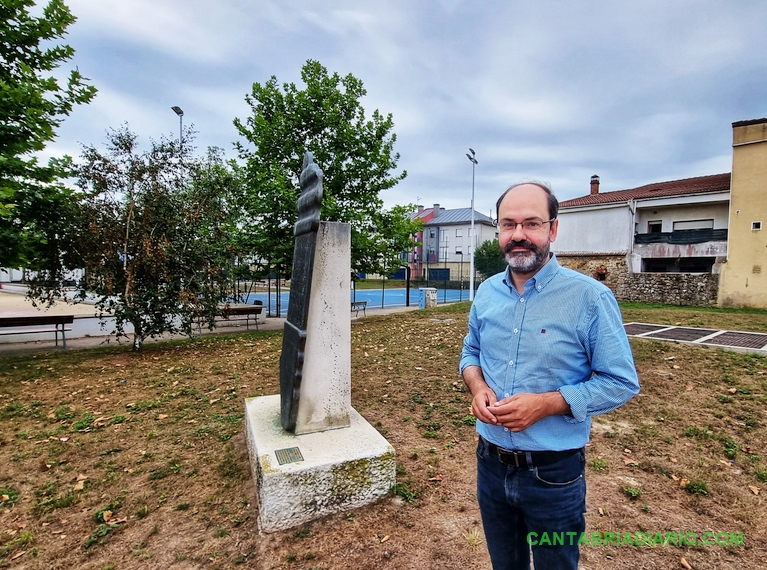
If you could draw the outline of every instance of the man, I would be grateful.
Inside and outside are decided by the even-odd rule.
[[[471,311],[459,368],[472,397],[472,412],[477,417],[478,497],[488,548],[494,569],[529,569],[531,544],[535,570],[576,570],[579,557],[578,538],[585,529],[585,445],[589,438],[591,416],[615,410],[639,391],[638,379],[617,303],[610,290],[598,281],[559,265],[549,246],[558,234],[558,201],[546,185],[525,182],[511,187],[497,201],[499,243],[509,268],[485,281],[478,289]],[[564,544],[539,545],[543,533],[564,537]]]

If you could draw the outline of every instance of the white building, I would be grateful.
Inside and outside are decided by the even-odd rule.
[[[629,273],[660,272],[717,273],[717,263],[723,262],[727,254],[727,235],[730,195],[730,173],[721,174],[650,184],[632,189],[599,193],[599,176],[591,177],[591,194],[560,203],[560,225],[557,239],[552,245],[552,250],[562,257],[623,257]]]
[[[470,251],[472,246],[477,247],[483,243],[498,238],[498,232],[491,218],[476,211],[474,213],[474,237],[471,232],[471,208],[464,208],[447,210],[435,204],[433,210],[434,215],[425,224],[422,241],[423,261],[423,272],[420,276],[437,280],[468,281],[470,269]]]

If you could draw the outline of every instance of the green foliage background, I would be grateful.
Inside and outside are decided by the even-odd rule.
[[[263,84],[255,83],[246,99],[252,108],[252,114],[244,120],[235,119],[234,123],[245,141],[236,144],[241,159],[245,162],[246,192],[244,207],[252,221],[246,229],[246,240],[254,256],[289,273],[292,265],[293,245],[293,229],[296,219],[296,204],[300,192],[299,179],[305,152],[310,151],[323,173],[322,219],[350,223],[352,235],[352,273],[381,273],[399,265],[398,254],[412,248],[412,236],[421,226],[406,216],[415,206],[398,206],[386,211],[379,193],[392,187],[405,178],[406,172],[394,173],[400,155],[393,150],[396,137],[391,114],[384,116],[377,110],[368,117],[359,100],[367,93],[361,81],[352,75],[331,74],[317,61],[310,60],[303,66],[301,76],[306,88],[300,89],[293,83],[279,85],[275,76]]]
[[[0,267],[22,267],[37,269],[51,263],[58,248],[56,242],[60,227],[67,221],[65,204],[70,200],[70,191],[57,182],[68,175],[69,160],[52,160],[43,166],[34,155],[55,138],[56,129],[76,105],[90,102],[97,92],[76,69],[71,71],[65,85],[61,86],[52,72],[74,56],[74,49],[69,45],[52,43],[63,37],[75,18],[62,0],[50,0],[40,17],[32,17],[28,10],[36,5],[34,0],[3,0],[0,4]]]

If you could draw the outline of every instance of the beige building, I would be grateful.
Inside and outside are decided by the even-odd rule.
[[[733,160],[729,217],[727,259],[721,270],[718,302],[720,306],[736,306],[767,307],[767,221],[767,118],[733,123]]]

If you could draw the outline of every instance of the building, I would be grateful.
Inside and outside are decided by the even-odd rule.
[[[718,302],[720,306],[736,306],[767,307],[767,222],[767,118],[733,123],[733,161],[731,183],[731,197],[729,213],[727,262],[722,268],[720,281]]]
[[[416,278],[440,281],[464,281],[468,283],[470,270],[470,248],[473,242],[477,247],[486,241],[498,238],[497,230],[491,218],[474,210],[474,227],[476,238],[472,241],[471,228],[471,208],[449,209],[441,208],[438,203],[431,208],[424,208],[420,205],[417,212],[413,214],[414,219],[419,219],[425,222],[424,230],[413,239],[421,245],[416,245],[410,257],[411,275]]]
[[[697,305],[750,306],[767,307],[767,275],[762,275],[762,265],[767,273],[767,234],[761,234],[762,220],[767,217],[767,119],[733,123],[733,171],[727,173],[649,184],[637,188],[601,193],[599,176],[592,176],[590,194],[560,203],[560,225],[558,237],[552,248],[562,263],[603,281],[614,290],[619,299]]]
[[[420,230],[413,238],[413,251],[402,254],[403,261],[406,261],[410,267],[412,277],[418,279],[425,275],[424,254],[423,242],[424,232]],[[411,215],[412,220],[420,220],[425,224],[429,222],[440,209],[439,204],[435,204],[433,208],[425,208],[419,205],[418,210]]]
[[[632,274],[649,273],[694,273],[719,274],[721,264],[726,260],[730,173],[655,183],[631,189],[599,193],[600,179],[596,175],[591,178],[591,194],[562,202],[560,206],[560,223],[558,237],[552,248],[564,264],[602,280],[616,291]]]

